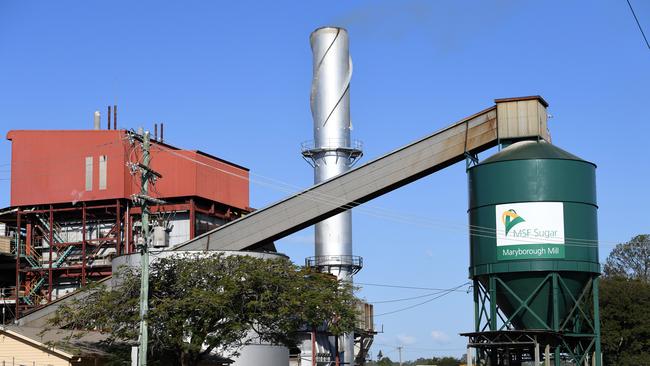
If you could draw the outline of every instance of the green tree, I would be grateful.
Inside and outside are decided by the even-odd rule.
[[[454,357],[451,357],[447,356],[445,357],[439,357],[441,358],[434,357],[434,363],[432,364],[435,364],[439,366],[459,366],[460,364],[460,360]]]
[[[394,364],[394,362],[388,357],[383,357],[375,363],[378,366],[393,366]]]
[[[650,235],[646,234],[637,236],[628,242],[617,245],[607,258],[600,286],[600,297],[602,346],[604,357],[604,363],[608,365],[650,365],[650,308]]]
[[[242,346],[258,340],[295,347],[298,334],[307,327],[326,325],[334,335],[354,330],[356,300],[349,285],[339,283],[332,276],[311,272],[294,265],[287,259],[261,259],[248,256],[212,255],[176,256],[157,260],[150,265],[150,286],[148,319],[150,338],[149,346],[151,365],[195,365],[218,349],[222,353],[235,355]],[[119,286],[111,288],[96,285],[85,288],[86,296],[59,308],[51,322],[53,326],[84,330],[98,330],[108,336],[107,346],[134,343],[138,337],[140,276],[138,270],[130,268],[121,270],[114,277]]]
[[[600,294],[602,345],[605,365],[629,366],[650,365],[650,283],[639,280],[632,280],[621,277],[604,277],[600,284]]]
[[[460,360],[456,358],[448,356],[444,357],[420,358],[419,358],[414,361],[410,361],[404,364],[407,365],[427,365],[448,366],[460,366]]]
[[[604,272],[607,277],[620,276],[632,279],[637,279],[650,282],[650,235],[646,234],[636,236],[626,243],[618,244],[613,251],[609,254],[604,267]]]

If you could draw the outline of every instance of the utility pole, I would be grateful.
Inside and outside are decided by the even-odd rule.
[[[132,196],[133,202],[141,207],[141,239],[138,245],[141,256],[141,278],[140,301],[140,328],[139,333],[138,366],[147,366],[148,339],[148,326],[146,317],[148,310],[149,272],[149,253],[150,233],[149,216],[150,212],[149,207],[150,204],[163,204],[164,201],[153,198],[148,195],[149,182],[154,183],[156,179],[161,178],[160,174],[154,171],[149,167],[150,161],[150,134],[148,130],[142,134],[142,163],[130,163],[132,175],[139,170],[141,175],[141,192]]]
[[[402,349],[403,347],[401,345],[397,347],[397,348],[399,352],[399,366],[402,366]]]

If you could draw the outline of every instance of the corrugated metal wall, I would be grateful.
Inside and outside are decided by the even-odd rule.
[[[139,148],[133,148],[126,137],[124,130],[32,130],[13,130],[6,137],[12,141],[12,157],[11,206],[18,206],[127,198],[140,191],[139,180],[130,175],[126,162],[138,162]],[[158,197],[200,197],[240,209],[249,208],[249,173],[247,169],[196,151],[180,150],[174,147],[154,142],[151,149],[151,166],[164,176],[155,184],[155,192]]]

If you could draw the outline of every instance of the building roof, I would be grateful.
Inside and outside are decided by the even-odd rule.
[[[109,131],[110,133],[121,132],[127,131],[118,129],[119,130],[11,130],[7,132],[6,139],[12,141],[17,133],[82,133],[92,131],[95,133],[98,132],[104,132]],[[241,165],[235,163],[222,158],[217,157],[211,154],[198,150],[189,150],[196,152],[196,153],[227,164],[237,167],[243,170],[250,171],[250,169]],[[152,139],[152,143],[163,146],[172,150],[183,150],[175,146],[162,141],[157,141]]]
[[[45,349],[67,359],[72,359],[77,357],[92,356],[105,356],[108,354],[100,349],[98,344],[109,337],[98,332],[83,332],[59,329],[50,329],[34,327],[12,326],[5,326],[0,329],[0,333],[5,333],[9,335],[31,344],[36,347]]]
[[[109,335],[91,331],[83,332],[64,329],[17,326],[6,326],[0,329],[0,333],[5,333],[9,335],[31,344],[36,347],[46,349],[49,351],[69,360],[81,357],[81,358],[104,357],[109,355],[101,346],[102,342],[107,340]],[[199,365],[210,365],[223,366],[232,364],[234,361],[228,358],[215,354],[210,354],[200,361]]]
[[[504,161],[517,160],[544,159],[574,160],[579,161],[584,161],[584,160],[556,146],[542,140],[540,141],[528,140],[514,143],[488,158],[482,161],[480,165]]]

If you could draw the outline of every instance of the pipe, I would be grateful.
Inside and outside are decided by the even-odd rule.
[[[157,141],[158,139],[158,124],[156,123],[154,123],[154,140]]]
[[[312,344],[311,351],[312,360],[311,364],[312,366],[316,366],[316,329],[317,328],[313,327],[311,333],[311,346]]]
[[[86,229],[86,218],[87,220],[86,211],[86,204],[82,202],[82,256],[81,285],[84,286],[86,285]]]
[[[114,105],[113,108],[114,112],[113,125],[113,129],[116,130],[117,130],[117,105]]]
[[[164,123],[161,122],[160,125],[160,141],[161,143],[164,142]]]
[[[109,104],[108,108],[107,117],[107,129],[110,130],[111,128],[111,107]]]
[[[94,119],[93,128],[94,130],[98,130],[101,128],[100,125],[100,113],[99,111],[95,111],[94,114]]]

